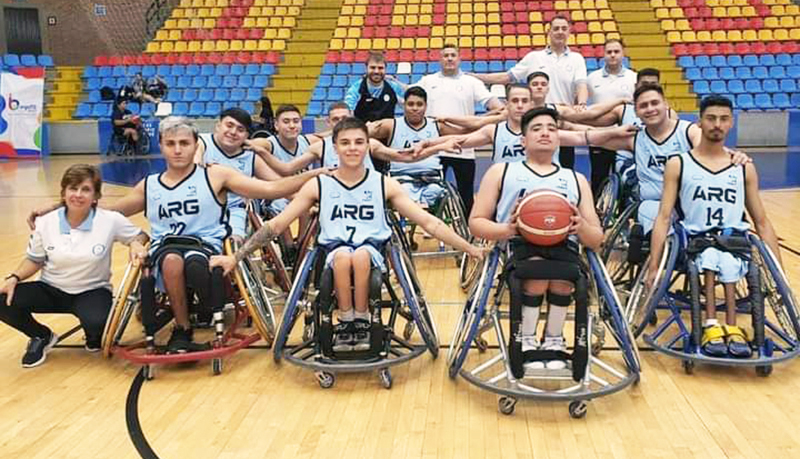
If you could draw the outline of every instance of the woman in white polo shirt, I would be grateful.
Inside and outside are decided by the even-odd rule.
[[[33,318],[32,313],[69,313],[77,316],[85,333],[87,351],[94,352],[100,349],[103,330],[112,302],[110,262],[113,243],[119,241],[129,245],[132,259],[141,260],[146,254],[144,246],[148,239],[147,235],[119,213],[97,208],[97,202],[101,196],[101,179],[99,170],[95,166],[78,164],[68,168],[61,180],[61,208],[36,219],[36,228],[30,237],[25,258],[17,268],[6,277],[0,289],[0,320],[28,336],[30,340],[22,360],[22,366],[28,368],[44,363],[47,351],[57,343],[59,336]],[[39,281],[21,282],[40,272]]]

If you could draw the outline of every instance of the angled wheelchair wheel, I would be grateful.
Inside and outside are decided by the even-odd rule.
[[[428,349],[434,357],[438,357],[439,343],[437,330],[431,311],[422,291],[421,285],[418,280],[409,256],[402,250],[392,246],[391,252],[392,262],[407,303],[408,307],[424,341]]]
[[[136,145],[136,154],[143,155],[149,153],[151,141],[149,136],[143,128],[139,132],[139,139]]]
[[[277,243],[273,240],[258,249],[265,269],[273,273],[275,282],[282,291],[288,292],[291,287],[290,277],[281,257],[279,251]],[[252,231],[256,232],[263,226],[264,222],[261,216],[256,210],[252,202],[248,207],[248,222],[252,227]]]
[[[596,203],[596,210],[603,229],[609,229],[613,224],[619,200],[620,188],[620,183],[619,176],[613,172],[610,176],[603,180],[600,193],[597,198]]]
[[[254,325],[265,342],[271,346],[275,336],[275,317],[273,308],[260,279],[254,274],[257,272],[253,267],[249,259],[244,259],[239,265],[237,269],[234,273],[234,279],[242,300],[243,300]]]
[[[482,264],[481,264],[479,260],[471,256],[466,252],[461,255],[461,259],[459,267],[459,278],[461,287],[465,292],[470,290],[471,287],[478,275]],[[479,246],[484,247],[487,245],[487,241],[481,239],[478,244]]]
[[[470,240],[470,236],[466,212],[464,204],[456,188],[449,182],[445,181],[447,188],[447,194],[444,211],[446,220],[457,234],[466,240]]]
[[[635,278],[636,271],[636,267],[631,265],[628,261],[628,255],[630,246],[629,241],[631,230],[635,222],[633,216],[636,209],[636,205],[631,205],[624,210],[614,222],[611,228],[606,231],[605,240],[600,255],[613,282],[616,287],[629,293],[632,283]],[[623,300],[628,296],[625,294]]]
[[[758,264],[760,272],[761,288],[764,308],[765,320],[775,323],[788,340],[796,345],[800,345],[800,312],[797,301],[789,285],[788,279],[771,249],[761,240],[754,235],[750,235],[756,249],[754,253],[754,262]]]
[[[287,343],[289,335],[294,327],[299,317],[303,315],[304,310],[302,302],[307,301],[305,297],[307,293],[309,277],[314,268],[314,264],[319,249],[315,247],[308,251],[297,268],[294,282],[289,292],[284,309],[281,323],[273,347],[273,356],[275,361],[278,362],[283,358],[283,351]]]
[[[141,272],[141,266],[135,266],[129,263],[126,269],[120,286],[115,294],[113,308],[107,319],[103,335],[102,344],[102,350],[104,357],[111,357],[114,347],[120,342],[126,326],[138,305],[139,299],[138,294],[139,280]]]
[[[656,312],[656,308],[667,291],[671,281],[672,273],[677,260],[679,245],[677,236],[673,234],[668,237],[658,265],[652,286],[645,285],[645,280],[649,273],[649,258],[644,262],[644,266],[640,271],[634,283],[629,296],[625,305],[625,317],[635,337],[639,336],[649,324],[651,318]]]

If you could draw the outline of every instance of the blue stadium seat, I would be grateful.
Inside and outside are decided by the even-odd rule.
[[[693,85],[693,91],[700,96],[704,95],[712,93],[711,92],[708,81],[702,80],[698,80],[693,82],[692,87]]]
[[[762,88],[764,92],[771,93],[775,93],[780,92],[779,84],[777,80],[773,79],[767,79],[762,81]]]
[[[800,78],[800,65],[794,65],[787,67],[786,72],[787,70],[787,76],[791,78],[796,78],[794,79]]]
[[[690,81],[694,81],[703,79],[703,77],[699,68],[693,67],[688,67],[690,68],[686,68],[685,73],[686,78]]]
[[[775,65],[775,56],[771,54],[762,54],[759,59],[760,65],[765,66],[771,66]]]
[[[230,99],[234,104],[239,104],[246,99],[246,90],[242,88],[235,88],[230,91]]]
[[[754,79],[750,79],[752,80],[746,80],[745,84],[745,88],[748,93],[754,94],[761,93],[762,91],[761,84],[760,80]]]
[[[244,66],[241,64],[232,64],[231,66],[230,64],[229,74],[231,75],[238,76],[244,74]]]
[[[792,55],[792,64],[795,65],[800,65],[800,53],[798,53]]]
[[[332,84],[332,77],[329,75],[320,75],[317,84],[318,87],[326,88],[331,86]]]
[[[489,71],[488,67],[488,63],[485,61],[474,61],[473,64],[473,71],[479,73],[486,73]]]
[[[172,114],[178,116],[184,116],[188,115],[189,111],[189,104],[185,102],[178,102],[174,104],[173,103],[173,107]]]
[[[173,75],[173,66],[169,65],[161,64],[163,65],[158,65],[156,69],[156,73],[161,76]]]
[[[775,65],[776,66],[769,67],[769,72],[770,78],[777,79],[779,79],[786,78],[786,74],[785,69],[783,66]]]
[[[754,102],[756,107],[760,109],[765,110],[773,108],[772,100],[768,94],[756,94],[754,98]]]
[[[791,103],[793,107],[800,107],[800,93],[792,93],[790,97]]]
[[[327,98],[328,100],[337,101],[342,100],[344,97],[344,89],[340,87],[332,87],[328,89]]]
[[[228,75],[223,78],[222,85],[223,86],[227,88],[233,88],[238,86],[238,77],[233,75]]]
[[[753,77],[759,79],[765,79],[769,78],[769,73],[766,67],[762,66],[757,66],[752,69],[753,73]]]
[[[188,88],[192,86],[192,83],[193,77],[189,76],[180,76],[177,80],[176,87],[179,88]]]
[[[184,73],[188,76],[193,76],[200,75],[200,66],[195,64],[191,64],[186,67],[186,73]]]
[[[719,80],[715,80],[710,82],[710,89],[711,93],[719,94],[723,94],[727,92],[728,92],[725,81]]]
[[[93,103],[97,103],[101,102],[101,95],[99,90],[94,90],[90,92],[89,93],[88,98],[88,102]]]
[[[249,75],[258,75],[260,72],[260,68],[258,64],[247,64],[244,71],[244,74]]]
[[[156,66],[152,65],[146,65],[142,67],[142,75],[144,78],[148,78],[158,74]],[[165,74],[161,74],[162,76]]]
[[[52,56],[44,54],[38,56],[38,65],[44,67],[52,67],[54,66],[54,62]]]
[[[200,71],[200,75],[205,76],[210,76],[215,74],[216,69],[214,64],[203,64]]]
[[[213,101],[220,102],[228,101],[230,98],[230,93],[228,89],[216,89],[214,94]]]
[[[20,62],[22,66],[31,67],[32,67],[38,66],[38,64],[35,56],[31,54],[24,54],[20,56]]]
[[[253,75],[243,74],[238,77],[237,86],[241,88],[246,88],[244,89],[251,87],[253,84]]]
[[[193,77],[192,82],[190,86],[192,88],[196,88],[198,89],[207,87],[207,78],[204,76],[197,76]]]
[[[113,67],[112,76],[117,77],[122,77],[126,76],[126,66],[119,65]]]
[[[699,56],[695,56],[694,60],[695,62],[695,66],[698,67],[702,68],[710,66],[710,60],[709,56],[705,55],[697,55]]]
[[[318,86],[312,92],[311,100],[321,101],[326,99],[327,93],[326,89],[322,87]]]
[[[230,66],[227,64],[217,64],[215,70],[215,74],[221,76],[225,76],[230,74]]]
[[[396,79],[402,83],[407,84],[411,84],[411,79],[410,75],[406,74],[402,74],[400,75],[395,75]]]
[[[393,62],[389,62],[391,63],[387,63],[386,70],[386,74],[393,75],[397,72],[397,63]],[[333,64],[325,64],[328,65],[335,65]]]
[[[167,102],[174,103],[182,100],[182,95],[183,97],[184,90],[178,89],[173,89],[175,88],[168,90],[165,100]]]
[[[502,61],[490,61],[489,64],[489,72],[494,73],[503,72],[504,70]]]
[[[727,65],[733,67],[738,67],[744,64],[742,62],[742,57],[739,55],[729,55],[727,58]]]
[[[140,110],[140,103],[136,102],[129,102],[127,105],[127,110],[130,110],[132,114],[136,115],[139,114]]]
[[[222,104],[219,102],[211,102],[206,104],[206,107],[203,115],[207,117],[218,117],[222,110]]]
[[[781,109],[786,109],[793,108],[788,94],[784,93],[777,93],[773,95],[773,104],[776,108]]]
[[[146,104],[142,104],[140,115],[144,118],[151,117],[154,115],[156,107],[155,104],[151,103],[144,103]]]
[[[783,53],[775,55],[775,60],[777,65],[786,66],[792,65],[792,56],[788,54],[784,53]]]
[[[161,78],[163,78],[167,86],[167,88],[172,88],[176,87],[177,79],[179,77],[169,76],[165,76]]]
[[[692,56],[680,56],[678,59],[678,64],[682,67],[686,69],[687,68],[693,67],[695,66],[694,59]],[[588,62],[587,65],[588,67]]]
[[[258,89],[260,91],[265,87],[269,86],[269,77],[266,75],[258,75],[254,77],[253,86],[253,87]]]
[[[741,67],[736,67],[736,78],[742,79],[745,80],[750,79],[752,78],[752,74],[750,70],[750,67],[744,66],[739,66]]]
[[[736,97],[736,107],[740,109],[747,110],[754,109],[755,106],[752,94],[741,94]]]
[[[115,79],[116,88],[117,87],[122,87],[130,84],[130,80],[127,76],[123,76]]]
[[[96,118],[102,118],[111,117],[112,107],[110,103],[100,103],[98,104],[94,104],[92,112],[91,117]]]
[[[363,63],[353,63],[351,67],[351,74],[362,76],[362,75],[366,74],[366,65]]]
[[[254,113],[255,111],[255,103],[251,102],[244,101],[239,104],[239,108],[243,109],[249,113]]]
[[[726,80],[731,80],[736,78],[735,75],[735,71],[733,67],[729,67],[725,66],[727,67],[721,67],[719,70],[719,77]]]
[[[715,56],[711,56],[711,65],[717,67],[723,67],[727,65],[727,61],[725,56],[721,55],[713,55]]]
[[[425,62],[414,62],[412,65],[412,73],[422,74],[427,72],[427,63]]]
[[[180,100],[184,102],[192,102],[197,101],[198,95],[198,91],[195,89],[185,89]]]
[[[322,114],[322,103],[317,101],[311,101],[308,105],[308,107],[306,115],[309,116],[314,116],[314,117],[318,116]]]
[[[137,73],[141,73],[142,71],[142,66],[138,65],[131,65],[126,68],[126,73],[128,77],[132,77],[136,75]]]
[[[795,79],[781,79],[780,82],[780,88],[781,92],[789,93],[793,93],[798,91],[797,86]]]
[[[587,67],[587,71],[591,71],[588,69],[595,69],[599,68],[598,61],[596,58],[591,57],[585,59],[586,67]]]
[[[97,67],[97,76],[102,78],[109,77],[112,75],[112,68],[108,66]]]
[[[91,66],[86,66],[82,74],[82,78],[90,78],[97,77],[98,71],[97,67]]]
[[[85,89],[90,91],[92,90],[99,89],[101,86],[101,81],[103,81],[99,78],[88,78],[86,82]]]
[[[81,119],[90,117],[92,113],[92,103],[80,103],[73,114],[73,118],[77,119]]]
[[[3,57],[3,63],[7,66],[19,66],[20,64],[20,60],[18,55],[14,54],[5,54]]]
[[[514,67],[516,65],[516,61],[514,60],[505,60],[503,64],[504,70],[507,71]]]
[[[332,63],[324,63],[322,67],[320,74],[323,75],[332,75],[336,73],[336,64]]]
[[[462,61],[460,65],[460,69],[464,72],[472,72],[474,68],[474,63],[471,61]]]
[[[336,75],[349,75],[351,69],[350,64],[346,63],[339,63],[337,64],[336,65]]]
[[[214,89],[219,88],[223,86],[223,77],[219,75],[213,75],[208,77],[207,86],[208,87],[212,89]]]
[[[260,87],[252,87],[254,88],[249,88],[247,89],[246,100],[249,101],[255,101],[259,100],[263,93],[262,88]]]
[[[737,94],[746,93],[743,80],[733,79],[727,82],[728,91],[733,94]]]
[[[265,64],[261,64],[260,69],[260,74],[263,75],[273,75],[275,72],[275,65],[266,63]]]
[[[188,116],[194,117],[198,117],[203,115],[205,110],[205,104],[202,102],[193,102],[189,107]]]
[[[436,61],[434,62],[429,62],[428,65],[427,69],[429,74],[432,74],[440,71],[441,70],[441,66],[440,62]]]
[[[717,69],[714,67],[704,67],[701,69],[703,78],[709,80],[715,80],[719,79],[718,72],[717,74]]]
[[[348,80],[346,76],[342,75],[335,75],[333,78],[332,82],[332,86],[335,87],[343,87],[347,85]]]
[[[760,65],[759,62],[758,56],[753,54],[748,54],[743,57],[743,65],[744,65],[752,67]]]
[[[107,86],[113,89],[117,89],[116,83],[116,79],[112,77],[106,77],[101,80],[101,87],[106,86]]]
[[[213,89],[205,88],[199,90],[197,99],[195,99],[199,102],[207,102],[213,100],[214,93]]]

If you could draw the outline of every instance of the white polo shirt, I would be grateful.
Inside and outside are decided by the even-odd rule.
[[[32,261],[43,264],[39,280],[70,294],[75,294],[99,288],[111,289],[111,249],[114,242],[118,241],[128,244],[143,231],[119,213],[102,209],[94,209],[77,228],[72,229],[66,219],[66,208],[62,208],[37,218],[35,224],[36,228],[30,237],[26,255]]]
[[[587,82],[587,73],[585,61],[582,55],[566,47],[565,52],[560,55],[556,54],[549,46],[542,50],[530,52],[513,67],[508,72],[512,79],[522,83],[527,83],[527,76],[536,71],[545,72],[549,77],[549,91],[546,99],[547,103],[570,105],[575,105],[576,85]]]
[[[475,114],[474,108],[477,102],[484,105],[493,97],[482,81],[472,76],[467,75],[460,71],[455,76],[444,76],[441,71],[423,77],[413,85],[422,87],[427,92],[427,110],[426,115],[431,117],[448,116],[471,116]],[[468,159],[475,159],[474,149],[465,149],[459,154],[439,153],[440,156],[445,156]]]
[[[609,74],[605,66],[603,68],[591,72],[588,77],[588,85],[590,96],[590,103],[595,104],[605,102],[613,99],[624,98],[628,98],[632,99],[635,88],[637,73],[621,65],[619,72],[615,74]]]

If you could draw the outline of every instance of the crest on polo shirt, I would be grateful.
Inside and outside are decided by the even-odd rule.
[[[97,244],[92,247],[92,254],[96,256],[101,256],[105,253],[106,249],[106,245],[102,244]]]

